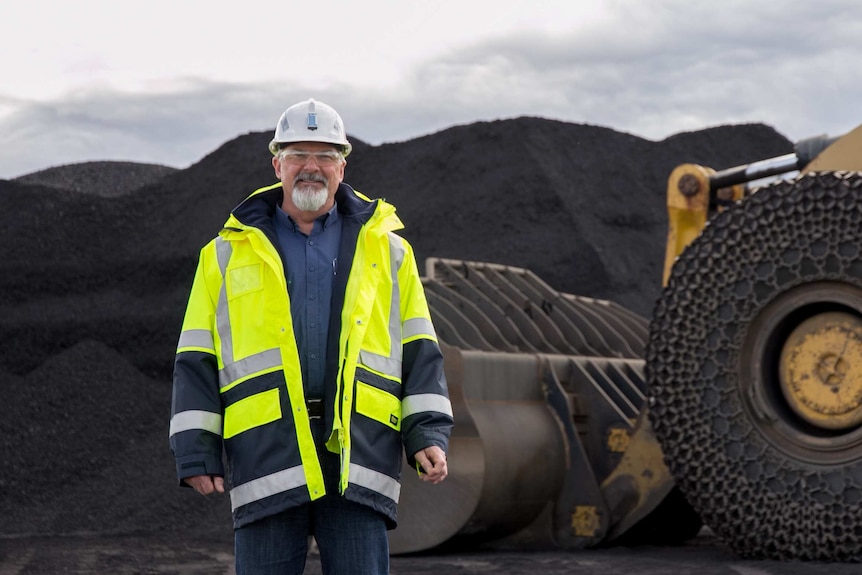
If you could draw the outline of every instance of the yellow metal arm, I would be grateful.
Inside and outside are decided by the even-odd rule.
[[[668,218],[669,222],[666,252],[662,285],[666,285],[674,262],[686,246],[698,236],[705,225],[708,217],[710,192],[709,176],[716,171],[694,164],[681,164],[675,168],[668,179],[667,198]]]

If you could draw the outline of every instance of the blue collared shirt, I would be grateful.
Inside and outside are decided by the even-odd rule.
[[[298,349],[304,386],[308,397],[323,398],[327,341],[328,337],[332,291],[342,228],[342,223],[336,205],[331,210],[315,220],[313,229],[309,235],[303,234],[288,215],[278,207],[273,217],[280,249],[286,264],[286,277],[294,330]]]

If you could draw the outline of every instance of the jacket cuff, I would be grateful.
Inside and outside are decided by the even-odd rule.
[[[189,477],[201,475],[218,476],[224,476],[224,467],[221,459],[209,456],[194,455],[178,458],[176,458],[176,465],[177,477],[180,485],[185,485],[182,480]]]

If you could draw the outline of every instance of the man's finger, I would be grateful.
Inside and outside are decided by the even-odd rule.
[[[195,478],[193,486],[200,494],[205,495],[209,495],[212,491],[212,480],[208,477],[204,476],[200,476]]]
[[[435,484],[441,482],[448,474],[446,455],[443,450],[435,446],[431,446],[416,453],[414,456],[417,462],[425,473],[421,476],[423,481],[430,481]]]
[[[224,479],[221,477],[215,477],[213,481],[215,491],[219,493],[223,493],[225,492],[224,483]]]
[[[421,472],[426,473],[432,465],[427,457],[423,451],[418,451],[414,456],[414,457],[420,468]]]
[[[223,493],[224,491],[223,478],[219,477],[215,477],[215,483],[212,477],[204,475],[199,476],[194,476],[185,479],[186,483],[196,490],[199,494],[206,496],[216,491]]]

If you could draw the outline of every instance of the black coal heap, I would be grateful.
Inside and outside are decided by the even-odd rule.
[[[220,228],[230,210],[255,188],[275,182],[267,149],[270,132],[246,134],[228,142],[186,170],[126,162],[92,162],[52,168],[0,183],[5,223],[0,232],[4,248],[0,270],[0,381],[4,408],[0,423],[0,495],[1,535],[144,532],[189,529],[229,532],[228,499],[205,499],[177,486],[167,442],[173,356],[198,251]],[[526,117],[456,127],[401,143],[371,146],[354,138],[345,180],[366,195],[385,198],[396,206],[421,264],[429,256],[487,261],[528,268],[560,291],[614,301],[648,318],[659,294],[667,225],[665,191],[668,174],[679,163],[692,162],[720,169],[791,152],[792,143],[770,127],[759,124],[724,126],[679,134],[657,143],[606,128]]]

